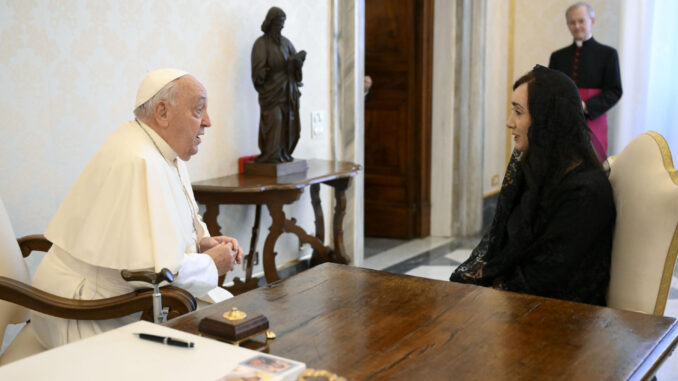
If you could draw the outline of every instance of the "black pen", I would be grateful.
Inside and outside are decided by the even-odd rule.
[[[195,344],[192,342],[188,342],[176,339],[171,337],[159,336],[150,334],[142,333],[135,333],[142,339],[162,343],[168,345],[180,347],[193,348]]]

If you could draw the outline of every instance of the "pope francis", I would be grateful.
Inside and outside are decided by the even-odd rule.
[[[235,239],[223,236],[211,237],[198,214],[185,162],[196,153],[205,129],[211,125],[207,110],[207,95],[205,87],[192,75],[176,69],[161,69],[149,73],[139,87],[134,110],[135,120],[124,123],[111,135],[90,161],[67,195],[44,234],[54,244],[37,269],[33,282],[34,286],[60,296],[81,300],[101,299],[126,293],[146,285],[125,282],[120,275],[120,269],[136,270],[169,268],[175,275],[174,285],[185,289],[202,300],[216,302],[231,296],[216,284],[219,276],[233,269],[233,264],[242,262],[242,252]],[[100,321],[66,320],[32,312],[31,321],[39,341],[47,348],[78,340],[138,320],[139,314],[123,318]]]

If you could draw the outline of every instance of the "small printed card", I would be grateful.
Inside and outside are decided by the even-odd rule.
[[[268,380],[272,381],[281,380],[295,380],[297,375],[305,369],[305,364],[294,361],[270,355],[260,354],[241,362],[237,367],[236,367],[223,377],[216,381],[249,381]]]
[[[294,366],[294,364],[283,359],[277,358],[270,356],[260,355],[244,362],[243,364],[250,367],[270,372],[277,373],[282,373]]]
[[[273,374],[255,370],[244,366],[238,366],[235,368],[225,376],[216,381],[260,381],[270,380],[274,376]]]

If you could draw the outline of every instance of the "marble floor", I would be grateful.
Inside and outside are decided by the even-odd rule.
[[[390,240],[379,238],[365,237],[365,249],[366,257],[363,267],[396,273],[447,281],[452,271],[466,259],[479,241],[480,237],[458,239],[435,237],[430,237],[408,241],[398,240]],[[665,316],[678,317],[678,270],[674,270],[672,283],[665,311]],[[663,365],[657,374],[657,380],[678,380],[678,355],[674,354]]]

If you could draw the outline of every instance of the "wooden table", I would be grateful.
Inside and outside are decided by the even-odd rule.
[[[197,334],[198,322],[205,316],[226,311],[236,307],[247,312],[265,314],[278,338],[270,342],[269,353],[305,362],[307,367],[328,370],[352,380],[402,379],[411,380],[477,380],[481,379],[532,380],[605,380],[648,379],[676,346],[678,335],[676,319],[643,314],[502,291],[487,288],[395,274],[328,263],[168,322],[171,327]]]
[[[230,290],[236,294],[255,288],[258,280],[252,278],[252,269],[258,235],[261,205],[266,205],[273,220],[264,244],[263,255],[263,266],[266,280],[270,283],[280,279],[276,269],[274,247],[279,236],[284,233],[292,233],[298,236],[300,242],[311,244],[314,250],[311,260],[312,265],[330,261],[344,264],[349,262],[344,249],[342,228],[346,205],[345,191],[349,188],[351,178],[357,174],[359,166],[353,163],[312,159],[307,160],[309,167],[306,172],[279,177],[273,177],[237,174],[195,182],[192,186],[196,201],[205,205],[204,221],[212,235],[221,235],[221,228],[218,224],[219,204],[256,204],[255,219],[249,253],[247,257],[245,283],[238,278],[234,280],[235,286]],[[299,199],[306,186],[310,186],[310,194],[315,216],[315,234],[311,235],[295,223],[297,219],[285,217],[283,206]],[[333,225],[333,248],[324,245],[324,219],[319,194],[320,183],[334,188],[335,202]]]

